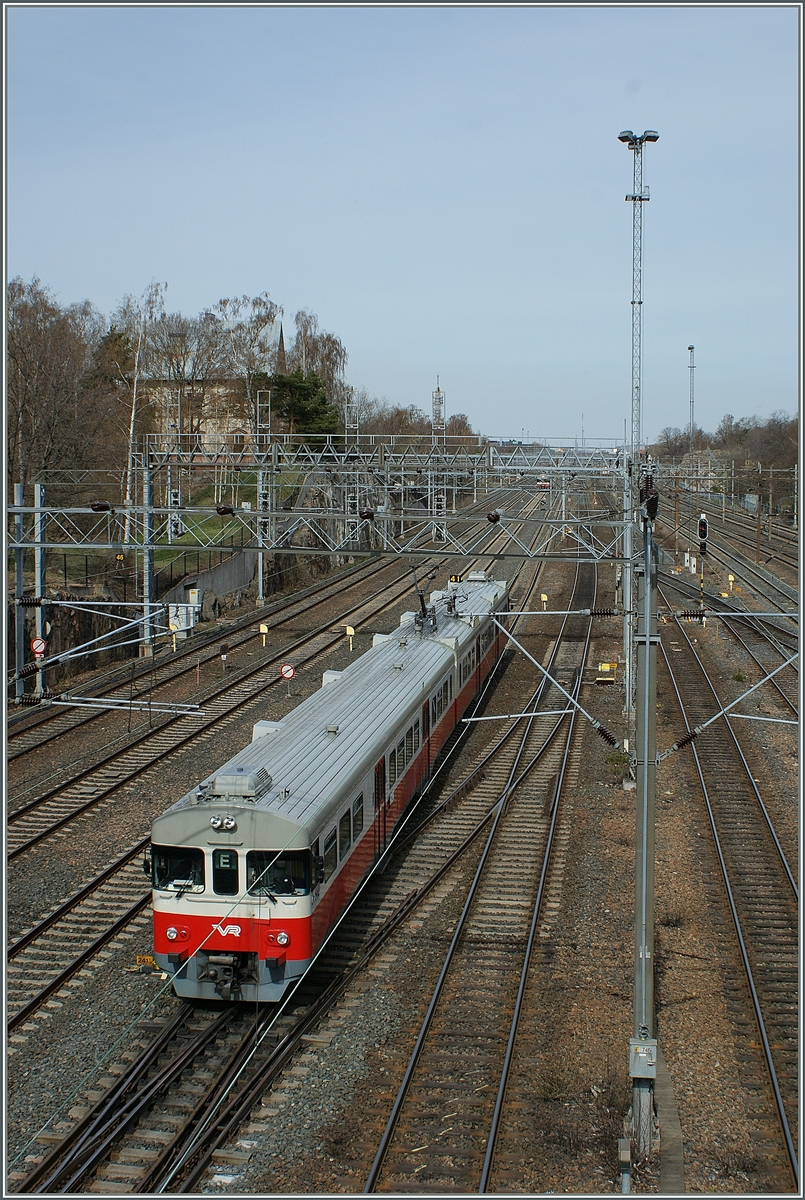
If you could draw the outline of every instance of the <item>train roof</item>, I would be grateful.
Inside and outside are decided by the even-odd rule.
[[[206,804],[232,802],[271,814],[307,828],[312,836],[351,790],[357,789],[373,765],[408,725],[451,664],[471,647],[479,621],[497,606],[508,585],[477,572],[462,583],[448,585],[448,591],[432,593],[430,599],[436,613],[436,630],[418,629],[414,613],[404,613],[398,628],[390,635],[375,635],[375,644],[341,672],[326,672],[324,685],[278,722],[257,722],[253,741],[162,815],[178,815],[179,810]],[[455,616],[448,612],[448,602],[455,596]]]

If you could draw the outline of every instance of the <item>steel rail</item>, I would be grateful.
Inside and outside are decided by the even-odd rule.
[[[790,649],[781,644],[779,638],[788,639],[795,645],[799,645],[798,619],[790,618],[793,628],[785,628],[777,623],[777,619],[755,613],[749,609],[741,609],[729,603],[720,595],[705,592],[703,595],[708,607],[720,614],[731,634],[735,632],[729,618],[733,617],[754,632],[765,641],[784,659],[790,654]],[[676,591],[689,594],[698,601],[702,595],[697,587],[666,572],[659,572],[658,576]],[[798,669],[794,667],[796,674]]]
[[[492,826],[449,945],[424,1018],[373,1162],[364,1189],[364,1194],[372,1193],[383,1167],[411,1083],[458,946],[472,907],[499,828],[508,806],[519,761],[524,751],[528,734],[539,713],[535,712],[521,727],[523,733],[506,785],[493,810],[495,814]],[[549,736],[551,741],[564,720],[560,716]],[[563,623],[557,642],[561,640],[561,635],[569,619],[568,615]],[[542,750],[546,750],[549,742],[545,740]]]
[[[36,996],[10,1017],[7,1023],[7,1032],[11,1032],[21,1024],[47,999],[100,950],[110,940],[138,915],[151,901],[150,890],[134,904],[83,951],[63,970],[44,986]]]
[[[738,943],[767,1067],[794,1181],[797,1188],[799,1179],[797,1154],[788,1122],[774,1064],[772,1052],[764,1021],[760,1002],[747,952],[746,945],[720,840],[716,826],[715,818],[696,746],[691,744],[696,768],[706,808]],[[691,733],[691,728],[677,682],[664,647],[659,643],[687,730]]]
[[[195,670],[195,664],[185,665],[183,660],[204,655],[203,662],[215,661],[218,652],[213,649],[224,637],[228,639],[250,630],[232,649],[260,635],[253,627],[260,621],[282,614],[286,608],[293,608],[330,587],[339,592],[339,583],[349,586],[363,582],[357,575],[370,576],[381,567],[377,562],[358,564],[330,576],[323,582],[311,586],[237,619],[225,629],[195,635],[191,642],[167,659],[143,666],[141,660],[132,659],[124,668],[117,668],[105,679],[98,680],[82,689],[89,698],[98,699],[123,688],[130,687],[133,682],[150,678],[157,669],[161,676],[154,684],[155,688],[162,687]],[[8,719],[8,740],[12,747],[8,752],[7,761],[11,762],[104,715],[104,709],[98,709],[86,714],[63,730],[57,731],[31,746],[13,750],[13,741],[53,721],[70,715],[46,705],[26,709],[15,719]],[[293,612],[270,624],[270,632],[302,614]],[[154,689],[149,687],[138,693],[139,697],[147,695]],[[24,723],[24,728],[14,730],[14,725]]]
[[[148,764],[138,764],[127,774],[97,791],[95,795],[7,853],[7,863],[12,861],[93,807],[107,796],[198,736],[215,723],[252,700],[251,694],[234,701],[224,713],[218,713],[197,722],[194,729],[158,755]],[[99,770],[105,765],[176,724],[182,717],[174,717],[166,720],[99,760],[92,766],[52,788],[39,797],[15,810],[7,817],[9,825]],[[235,690],[248,680],[276,662],[332,629],[334,622],[328,621],[325,625],[303,636],[263,663],[245,668],[206,696],[203,702],[207,704]],[[348,616],[365,606],[366,600],[346,611],[342,616]],[[386,600],[379,611],[398,600],[399,596]],[[398,579],[391,582],[386,590],[391,592],[402,580]],[[329,645],[341,638],[341,633],[332,633]],[[322,652],[320,648],[304,662],[313,661]],[[267,686],[277,685],[280,681],[272,680]],[[488,557],[483,553],[480,558]]]
[[[726,718],[723,723],[728,731],[746,774],[749,783],[760,809],[793,893],[798,902],[798,888],[796,880],[781,846],[772,822],[735,732]],[[722,703],[686,631],[680,622],[676,619],[676,625],[684,637],[719,708]],[[687,728],[690,733],[690,728],[687,724],[687,716],[683,708]],[[667,663],[667,657],[663,651]]]
[[[282,614],[287,607],[293,608],[308,598],[331,589],[340,590],[338,585],[346,581],[348,586],[362,582],[361,576],[372,575],[389,564],[383,560],[378,559],[354,564],[339,572],[331,574],[324,580],[267,604],[243,617],[238,618],[224,630],[217,630],[196,636],[191,644],[174,653],[171,658],[158,665],[157,669],[171,668],[185,657],[192,657],[207,651],[224,636],[231,636],[249,628],[264,618]],[[130,684],[133,679],[147,678],[153,673],[155,664],[151,663],[137,666],[133,676],[131,670],[137,660],[133,660],[121,668],[115,668],[103,679],[88,687],[88,694],[95,698]],[[9,741],[33,730],[64,714],[58,713],[48,706],[27,709],[15,717],[8,718]],[[476,510],[483,512],[500,492],[505,494],[512,489],[496,488],[487,497],[464,510],[470,515]],[[189,666],[171,672],[167,678],[163,677],[155,686],[163,686],[196,668]],[[102,710],[83,717],[70,726],[67,733],[103,714]],[[301,614],[293,613],[272,624],[272,629]],[[25,748],[9,755],[9,762],[31,751]],[[214,652],[206,656],[205,662],[216,657]],[[13,727],[22,723],[23,728],[15,732]],[[42,745],[44,741],[31,748],[35,749]],[[246,636],[238,645],[248,641]]]
[[[29,1175],[20,1191],[31,1192],[70,1192],[105,1157],[111,1144],[136,1121],[157,1095],[177,1079],[200,1052],[240,1015],[237,1011],[224,1011],[157,1070],[136,1093],[131,1091],[160,1059],[174,1038],[194,1012],[194,1006],[187,1002],[176,1015],[88,1115],[66,1137],[53,1153]]]
[[[115,761],[121,754],[126,753],[189,716],[198,716],[206,725],[220,718],[220,714],[207,720],[200,714],[183,714],[172,716],[130,739],[125,746],[119,746],[67,780],[55,785],[33,800],[11,811],[7,823],[12,824],[20,818],[61,793],[68,787],[73,786],[108,764]],[[247,665],[205,694],[199,703],[209,704],[296,651],[314,639],[332,630],[340,622],[329,620],[311,632],[306,633],[260,663]],[[341,613],[341,618],[346,618],[366,606],[364,600]],[[402,577],[391,582],[386,590],[391,591],[398,584],[404,582]],[[395,594],[386,604],[395,603],[400,597]],[[332,636],[333,642],[344,635],[335,632]],[[196,729],[191,736],[196,736],[200,729]]]
[[[100,886],[115,874],[138,854],[146,850],[150,843],[150,836],[140,840],[135,846],[104,870],[36,925],[7,947],[7,960],[13,958],[44,933]]]
[[[474,841],[491,817],[494,810],[490,810],[478,823],[475,828],[462,843],[458,848],[432,877],[421,891],[413,896],[417,904],[446,872]],[[138,844],[126,857],[126,862],[148,843],[148,839],[144,839],[142,843]],[[116,864],[103,873],[104,877],[112,874],[119,864]],[[110,1135],[110,1140],[115,1140],[115,1138],[121,1136],[124,1131],[119,1129],[117,1134]],[[99,877],[97,881],[92,881],[90,887],[95,886],[103,880]],[[536,576],[530,585],[530,591],[535,586],[537,581]],[[85,1176],[87,1172],[86,1166],[81,1171],[81,1177]],[[520,783],[522,776],[515,782],[515,786]],[[106,937],[113,936],[113,933],[108,931]],[[260,1086],[265,1087],[265,1083],[263,1080]],[[393,853],[397,853],[398,848],[394,848]],[[164,1155],[160,1157],[160,1163],[163,1159]],[[534,764],[529,764],[528,770]],[[129,1127],[132,1122],[129,1119]],[[404,912],[401,916],[405,916]]]
[[[238,1123],[254,1102],[254,1098],[235,1101],[235,1111],[233,1116],[227,1118],[226,1129],[220,1129],[220,1121],[213,1131],[207,1138],[208,1146],[201,1161],[179,1189],[181,1191],[187,1190],[200,1178],[210,1159],[213,1150],[219,1144],[230,1128]],[[464,853],[495,813],[494,805],[481,819],[461,844],[437,870],[419,892],[411,895],[414,907],[422,899]],[[393,841],[385,854],[379,858],[373,870],[378,871],[386,861],[395,856],[441,812],[446,805],[443,803],[438,806],[413,832],[400,842]],[[536,585],[539,574],[539,570],[527,589],[528,595]],[[265,1091],[266,1079],[262,1077],[261,1090]],[[515,787],[521,782],[522,776],[515,781]],[[191,1154],[198,1153],[198,1147],[194,1147]],[[519,567],[516,573],[516,577],[523,567]],[[484,699],[482,694],[477,703]],[[466,786],[466,779],[461,786]]]
[[[177,740],[146,764],[139,763],[112,783],[102,787],[88,800],[80,804],[9,852],[7,862],[12,861],[93,807],[125,784],[190,742],[222,719],[254,699],[253,693],[235,699],[226,710],[198,720],[193,730]],[[9,825],[90,776],[101,768],[166,730],[184,717],[174,717],[161,723],[106,756],[84,771],[54,787],[36,799],[10,813],[7,820]],[[257,666],[249,666],[204,698],[204,703],[209,703],[235,691],[250,678],[332,629],[333,622],[328,622],[317,630],[298,639],[269,660]],[[320,647],[300,665],[313,661],[323,651]],[[343,635],[333,632],[329,645],[338,640]],[[384,607],[400,599],[397,595],[386,601]],[[275,686],[282,682],[275,678],[265,686]],[[362,604],[349,611],[358,611]]]
[[[521,1012],[528,981],[528,976],[554,841],[560,806],[559,802],[569,759],[577,712],[576,708],[572,708],[563,757],[552,800],[551,819],[546,840],[546,848],[541,869],[525,953],[495,1105],[493,1112],[478,1192],[486,1193],[492,1172],[510,1071],[513,1059]],[[592,631],[592,622],[590,619],[581,663],[586,662]],[[578,696],[581,686],[582,674],[580,670],[574,690],[574,699]]]

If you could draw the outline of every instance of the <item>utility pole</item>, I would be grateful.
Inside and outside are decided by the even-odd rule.
[[[637,685],[635,760],[637,792],[635,880],[634,989],[633,1035],[630,1041],[630,1074],[632,1078],[632,1122],[637,1156],[644,1159],[651,1152],[653,1128],[653,1088],[656,1075],[657,1047],[654,1007],[654,884],[656,764],[656,663],[658,638],[657,631],[657,550],[651,534],[658,505],[658,497],[650,474],[641,489],[644,559],[638,580]]]
[[[152,619],[152,611],[154,583],[154,552],[153,545],[154,505],[153,480],[149,454],[147,450],[144,457],[143,483],[144,525],[143,560],[143,605],[144,611],[142,656],[152,657],[154,652],[154,635]]]
[[[690,414],[689,419],[689,451],[691,467],[692,469],[694,446],[694,372],[695,368],[694,359],[694,346],[689,344],[688,349],[690,353],[689,370],[690,374],[689,395]]]
[[[633,491],[637,479],[642,431],[642,204],[650,199],[648,188],[643,187],[642,153],[645,142],[656,142],[659,137],[658,131],[648,130],[638,136],[628,129],[617,136],[633,153],[633,190],[624,198],[633,204],[632,273],[632,373],[631,415],[631,437],[628,456],[631,461],[631,481],[627,467],[626,487]],[[628,719],[632,711],[632,619],[630,610],[635,589],[631,577],[631,514],[637,506],[631,494],[624,516],[627,523],[624,532],[624,606],[628,613],[624,618],[624,646],[625,668],[624,675],[626,698],[624,711]]]
[[[25,621],[22,603],[24,595],[24,550],[19,545],[23,540],[23,517],[21,513],[16,513],[14,518],[15,528],[15,538],[19,546],[15,550],[15,658],[15,699],[18,704],[25,691],[24,679],[19,677],[24,665],[25,651]],[[14,484],[14,507],[21,508],[24,502],[24,490],[22,484]]]
[[[632,610],[633,588],[632,552],[633,506],[631,486],[632,465],[628,457],[628,448],[624,446],[623,507],[623,572],[622,576],[623,620],[624,689],[625,693],[623,713],[626,717],[629,730],[633,711],[633,623]]]
[[[43,544],[45,540],[45,516],[42,510],[45,503],[45,486],[40,483],[34,483],[34,506],[38,510],[35,515],[35,540],[37,544],[34,554],[35,564],[35,595],[44,599],[46,584],[46,551]],[[35,609],[35,630],[37,639],[45,639],[45,624],[43,611],[41,605]],[[40,671],[37,675],[36,691],[42,693],[45,684],[44,672]]]

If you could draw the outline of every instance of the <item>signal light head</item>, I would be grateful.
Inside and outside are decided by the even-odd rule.
[[[706,541],[708,534],[708,522],[706,517],[703,513],[698,520],[698,536],[701,541]]]
[[[494,511],[487,514],[487,518],[490,523],[494,524],[499,522],[501,515],[498,510],[494,510]]]
[[[234,508],[229,505],[222,505],[217,505],[216,510],[217,514],[221,516],[232,515],[234,514]]]

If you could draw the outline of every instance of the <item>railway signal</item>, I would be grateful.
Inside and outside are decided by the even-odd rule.
[[[31,649],[37,659],[44,656],[46,651],[46,643],[44,639],[39,637],[34,637],[31,642]]]
[[[700,552],[702,556],[706,555],[707,551],[708,525],[708,520],[703,512],[698,519],[698,535]]]

